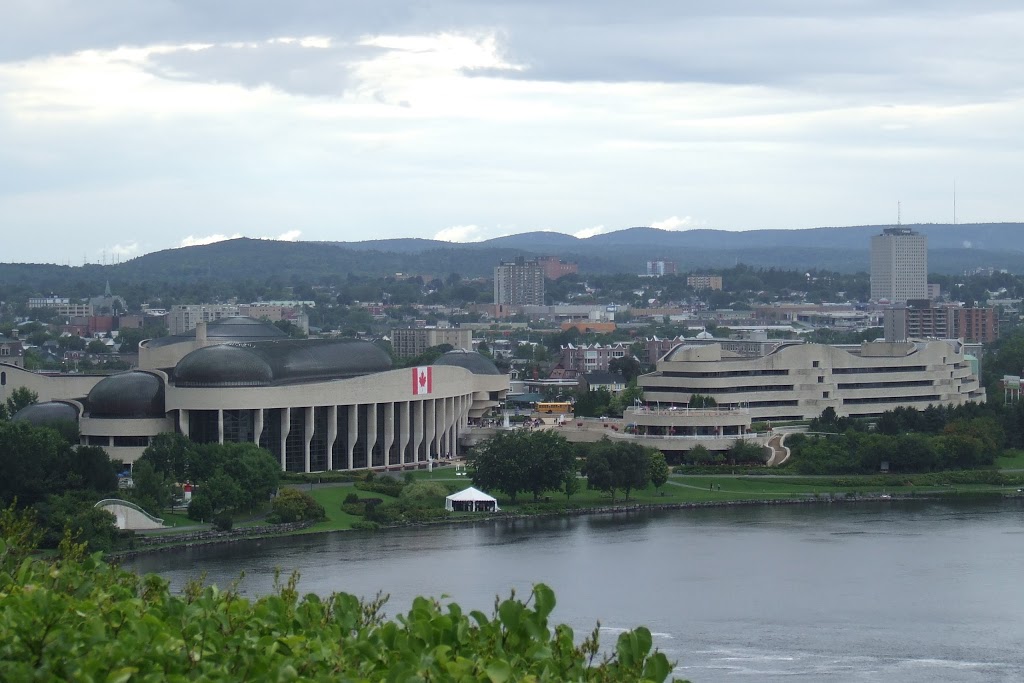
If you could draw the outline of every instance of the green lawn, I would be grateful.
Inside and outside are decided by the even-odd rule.
[[[998,469],[1017,469],[1024,470],[1024,450],[1007,450],[1004,454],[996,459],[995,464]]]
[[[352,486],[322,487],[308,492],[318,502],[323,505],[328,519],[314,525],[303,531],[303,533],[309,533],[351,529],[353,522],[361,520],[362,517],[348,514],[341,509],[344,499],[349,495],[354,493],[361,498],[379,498],[385,502],[396,500],[393,496],[359,490]]]

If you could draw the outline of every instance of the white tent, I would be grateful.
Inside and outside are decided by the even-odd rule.
[[[495,498],[472,487],[470,487],[446,497],[446,502],[445,506],[448,511],[498,511],[499,509]]]

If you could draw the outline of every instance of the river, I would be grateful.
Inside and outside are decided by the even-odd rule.
[[[571,625],[581,637],[600,619],[606,645],[624,628],[645,624],[655,635],[655,645],[679,663],[675,674],[700,683],[723,681],[1021,681],[1024,677],[1024,506],[1018,501],[967,504],[893,501],[875,504],[723,508],[552,519],[534,519],[263,540],[147,555],[126,564],[129,569],[162,574],[176,587],[204,571],[211,582],[226,586],[244,571],[243,592],[256,596],[272,589],[274,568],[301,572],[300,590],[322,594],[341,590],[365,596],[389,592],[388,613],[406,609],[415,595],[449,596],[465,608],[491,610],[495,595],[527,591],[533,582],[548,583],[558,598],[553,620]]]

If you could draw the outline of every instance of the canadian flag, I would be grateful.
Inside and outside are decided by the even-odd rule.
[[[424,367],[417,367],[413,368],[413,395],[431,394],[432,390],[432,369],[429,365]]]

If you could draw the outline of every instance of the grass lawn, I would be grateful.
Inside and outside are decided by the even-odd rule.
[[[173,512],[163,512],[157,515],[157,516],[163,519],[165,526],[172,527],[182,527],[199,525],[199,522],[189,519],[185,513]]]
[[[421,470],[417,470],[411,471],[411,475],[416,481],[427,480],[440,481],[448,483],[464,481],[467,487],[472,485],[471,479],[468,475],[464,476],[458,476],[455,466],[450,465],[442,467],[434,467],[433,471]],[[465,468],[460,468],[458,472],[466,473]]]
[[[363,519],[362,517],[349,514],[341,509],[344,499],[349,495],[354,493],[360,498],[378,498],[386,502],[395,500],[393,496],[359,490],[351,486],[322,487],[308,492],[317,502],[323,505],[328,518],[306,529],[301,533],[308,533],[351,529],[353,522]]]
[[[1004,455],[997,458],[995,462],[996,467],[1000,469],[1017,469],[1024,470],[1024,450],[1007,450]]]

